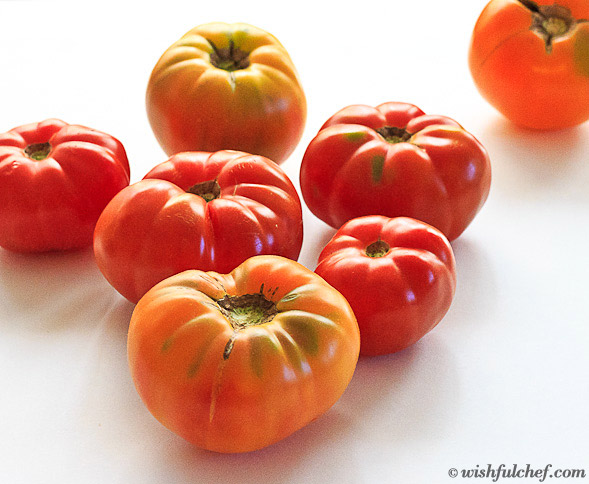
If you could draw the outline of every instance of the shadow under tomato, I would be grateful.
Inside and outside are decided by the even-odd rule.
[[[380,448],[384,445],[393,448],[410,439],[429,440],[432,434],[450,432],[453,423],[456,404],[455,371],[444,349],[434,337],[425,342],[421,342],[397,354],[360,359],[353,379],[343,396],[326,414],[284,440],[261,450],[244,454],[219,454],[200,450],[180,440],[167,442],[165,454],[161,456],[159,466],[178,470],[181,476],[180,482],[232,482],[250,483],[291,481],[294,474],[300,483],[314,481],[321,475],[321,482],[335,482],[348,483],[357,482],[360,472],[355,454],[355,441],[361,441],[363,446]]]
[[[92,449],[92,456],[105,462],[124,461],[124,466],[135,473],[139,462],[145,476],[165,476],[165,482],[240,482],[245,484],[292,482],[293,476],[300,482],[311,482],[321,475],[321,482],[356,483],[359,471],[355,453],[355,442],[361,441],[363,446],[396,448],[409,440],[427,441],[433,435],[450,433],[456,419],[457,400],[460,393],[456,387],[456,372],[452,355],[435,334],[428,335],[415,345],[399,353],[377,357],[361,357],[352,381],[342,397],[330,410],[305,427],[280,442],[258,451],[242,454],[220,454],[199,449],[164,428],[145,408],[135,390],[127,369],[124,327],[131,315],[132,305],[121,303],[113,306],[98,328],[88,353],[87,384],[79,390],[83,396],[79,411],[73,420],[80,442]]]
[[[126,354],[126,330],[134,306],[121,299],[118,304],[113,304],[99,323],[88,345],[84,384],[79,390],[80,396],[78,410],[72,417],[72,424],[83,455],[92,455],[94,459],[106,462],[120,462],[114,467],[145,468],[145,476],[166,476],[160,480],[146,481],[138,478],[140,482],[230,482],[253,483],[268,482],[279,483],[293,473],[299,472],[303,462],[305,467],[315,466],[315,472],[326,476],[325,482],[345,482],[344,475],[338,471],[351,461],[351,455],[342,452],[338,442],[352,431],[351,416],[341,410],[340,402],[312,423],[278,443],[258,451],[241,454],[220,454],[199,449],[169,431],[154,418],[143,404],[134,387],[128,368]],[[329,454],[334,463],[325,468],[324,456]]]
[[[357,437],[373,444],[377,448],[384,444],[396,446],[413,441],[427,441],[434,435],[444,435],[452,431],[458,404],[457,374],[452,353],[435,333],[429,333],[415,344],[397,353],[374,357],[361,357],[353,380],[342,403],[348,407],[351,414],[355,415],[353,432]]]
[[[487,252],[487,247],[468,238],[466,234],[451,243],[456,260],[457,286],[455,296],[448,312],[438,326],[448,327],[447,331],[462,331],[467,327],[473,327],[493,320],[498,296],[497,282],[490,256]]]
[[[586,168],[589,149],[589,123],[558,131],[537,131],[519,127],[499,115],[490,121],[480,134],[481,140],[489,152],[493,170],[493,178],[492,193],[496,190],[503,196],[520,201],[527,198],[536,200],[540,194],[545,200],[555,196],[565,196],[569,199],[589,200],[589,191],[585,188],[589,182],[589,173]]]
[[[63,331],[70,327],[93,327],[95,321],[103,315],[106,309],[118,295],[109,285],[96,266],[92,250],[44,253],[40,254],[20,254],[0,249],[0,290],[4,296],[0,305],[4,307],[4,314],[10,314],[12,323],[4,318],[3,322],[5,329],[17,331],[27,330],[37,332],[46,332]]]

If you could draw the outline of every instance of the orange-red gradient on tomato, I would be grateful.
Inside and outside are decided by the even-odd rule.
[[[197,271],[187,271],[162,281],[141,299],[133,312],[128,336],[128,359],[135,386],[148,409],[163,425],[198,447],[219,452],[246,452],[262,448],[286,437],[326,412],[340,397],[351,380],[359,355],[359,331],[354,314],[343,296],[316,274],[294,261],[276,256],[257,256],[249,259],[229,274]]]
[[[589,119],[589,0],[491,0],[481,14],[473,31],[469,53],[469,65],[476,86],[484,98],[501,113],[516,124],[529,128],[551,130],[574,126]]]
[[[166,50],[154,68],[147,87],[146,100],[148,117],[157,140],[168,155],[184,151],[213,151],[232,149],[265,156],[277,163],[283,162],[295,148],[302,135],[306,119],[306,100],[297,71],[287,51],[273,35],[259,28],[243,23],[230,24],[215,22],[198,26],[188,32]]]

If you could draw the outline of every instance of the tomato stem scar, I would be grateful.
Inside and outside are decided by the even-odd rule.
[[[227,71],[231,73],[237,70],[245,69],[250,66],[249,53],[242,50],[236,47],[235,46],[233,39],[230,39],[228,47],[222,48],[218,48],[212,40],[206,39],[213,51],[210,55],[210,61],[213,66]]]
[[[392,126],[386,126],[376,130],[376,132],[384,138],[388,142],[394,144],[409,141],[412,135],[403,128],[396,127]]]
[[[31,159],[36,161],[40,161],[46,159],[51,151],[51,147],[50,143],[46,142],[47,143],[38,143],[29,145],[24,149],[24,153]]]
[[[552,5],[539,5],[531,0],[518,0],[521,5],[530,11],[532,19],[530,29],[544,40],[546,51],[549,55],[552,51],[553,40],[567,35],[573,31],[579,22],[584,22],[584,20],[578,20],[573,17],[569,8],[555,3]]]
[[[192,186],[185,191],[199,196],[207,202],[209,202],[219,197],[221,193],[221,188],[216,180],[211,180],[199,183]]]
[[[383,257],[385,255],[390,251],[390,245],[384,241],[380,239],[372,243],[366,247],[365,252],[368,257],[375,258]]]
[[[232,296],[227,295],[216,301],[219,308],[229,321],[234,331],[227,343],[223,352],[223,359],[227,360],[232,352],[237,335],[242,330],[250,326],[260,325],[271,321],[278,312],[275,303],[267,299],[262,293],[263,289],[263,284],[260,293]]]

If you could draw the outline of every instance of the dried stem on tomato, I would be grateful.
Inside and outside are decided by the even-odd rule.
[[[250,66],[249,53],[242,50],[236,47],[233,40],[229,40],[229,45],[225,48],[219,48],[209,39],[207,41],[212,47],[213,51],[210,55],[210,61],[213,66],[231,72],[238,70],[245,69]]]
[[[543,39],[547,53],[551,54],[552,48],[553,40],[570,34],[575,28],[578,23],[588,21],[583,19],[578,20],[573,17],[570,9],[555,2],[553,5],[539,5],[531,0],[517,0],[521,4],[531,12],[532,18],[531,30]]]
[[[378,134],[382,136],[387,142],[394,144],[409,141],[412,135],[403,128],[389,126],[385,126],[376,130]]]

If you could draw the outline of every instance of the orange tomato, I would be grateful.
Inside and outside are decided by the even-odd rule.
[[[276,256],[258,256],[248,259],[228,275],[192,270],[172,276],[152,288],[137,304],[131,320],[128,337],[128,358],[133,379],[140,395],[150,412],[166,427],[199,447],[220,452],[244,452],[262,448],[286,437],[327,411],[340,397],[351,380],[359,354],[359,329],[353,312],[343,296],[316,274],[292,260]]]
[[[148,117],[157,140],[168,155],[184,151],[214,151],[232,149],[265,156],[278,163],[284,161],[295,148],[301,137],[306,119],[306,99],[295,68],[286,50],[274,36],[256,27],[243,23],[229,24],[217,22],[199,26],[191,30],[166,50],[154,68],[148,85],[146,99]]]
[[[576,125],[589,119],[589,0],[575,0],[492,0],[484,9],[475,26],[471,41],[469,55],[469,66],[477,88],[486,100],[510,120],[524,127],[539,129],[558,129]]]

